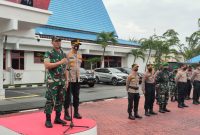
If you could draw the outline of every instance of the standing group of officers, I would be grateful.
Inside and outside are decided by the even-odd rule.
[[[61,39],[57,37],[53,37],[52,40],[53,49],[45,53],[44,59],[44,63],[46,71],[46,77],[45,77],[47,88],[46,94],[45,96],[47,100],[45,106],[45,111],[46,117],[45,126],[48,128],[52,128],[51,115],[54,108],[56,114],[55,118],[54,123],[64,125],[67,123],[60,118],[63,105],[64,107],[64,120],[72,120],[68,110],[72,104],[71,100],[73,95],[74,118],[81,119],[82,117],[79,113],[79,103],[80,83],[79,85],[80,77],[80,68],[82,60],[82,55],[78,51],[81,44],[78,39],[72,40],[71,43],[71,49],[68,53],[64,53],[61,47]],[[155,73],[152,65],[150,64],[147,65],[147,72],[144,74],[142,82],[142,90],[144,94],[145,98],[144,108],[146,116],[157,115],[153,110],[155,98],[159,107],[159,113],[171,112],[167,108],[168,100],[171,95],[171,101],[178,100],[178,107],[180,108],[189,107],[184,103],[185,99],[190,99],[190,94],[193,84],[193,104],[197,105],[200,104],[199,100],[200,92],[200,63],[193,72],[191,67],[184,64],[179,68],[175,68],[172,72],[169,72],[169,67],[168,63],[164,63]],[[132,71],[127,78],[126,83],[126,89],[128,93],[128,118],[132,120],[136,118],[142,119],[138,112],[138,108],[140,96],[139,91],[139,81],[138,70],[139,66],[136,64],[132,64]],[[134,110],[134,115],[132,115],[132,110]]]
[[[144,74],[142,82],[142,91],[144,95],[145,99],[144,105],[145,115],[145,116],[156,115],[158,114],[153,110],[154,105],[154,101],[157,100],[157,104],[159,105],[159,112],[161,113],[170,112],[170,111],[167,107],[168,101],[170,96],[172,102],[177,101],[178,103],[178,108],[182,108],[189,107],[185,104],[185,100],[191,100],[190,96],[192,87],[193,85],[193,104],[197,105],[200,104],[199,100],[200,92],[200,64],[196,65],[196,69],[192,69],[192,67],[185,64],[183,64],[178,68],[179,67],[174,67],[173,71],[169,72],[169,64],[167,63],[163,63],[160,67],[155,73],[152,64],[148,64],[147,67],[147,72],[145,73]],[[137,64],[133,64],[132,67],[132,71],[129,75],[126,81],[126,89],[128,93],[128,118],[132,120],[136,118],[142,119],[140,118],[142,118],[138,113],[138,108],[140,96],[139,91],[139,77],[137,72],[139,67]],[[134,110],[134,115],[132,114],[132,110]]]

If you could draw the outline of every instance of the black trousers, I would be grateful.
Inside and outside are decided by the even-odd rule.
[[[190,80],[188,80],[187,83],[187,88],[186,97],[190,97],[191,89],[192,89],[192,85]]]
[[[187,90],[187,82],[178,82],[177,86],[178,90],[178,104],[184,104],[185,97]]]
[[[155,100],[155,84],[149,83],[145,83],[145,102],[144,107],[145,111],[148,111],[149,108],[150,110],[153,109],[153,105]]]
[[[193,101],[194,101],[198,102],[199,101],[200,91],[200,81],[194,81],[193,84],[194,87],[193,92]]]
[[[140,96],[139,93],[132,93],[128,92],[128,113],[131,114],[132,113],[133,105],[133,101],[134,103],[134,111],[135,113],[138,112],[138,108]]]
[[[69,82],[69,85],[66,93],[65,96],[64,108],[67,109],[68,109],[71,102],[71,95],[69,94],[72,94],[73,98],[73,105],[75,110],[78,110],[79,104],[79,98],[80,88],[80,84],[77,82]]]

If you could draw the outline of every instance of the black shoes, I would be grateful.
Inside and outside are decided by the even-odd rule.
[[[145,111],[145,116],[148,116],[149,118],[150,114],[149,111]]]
[[[53,126],[51,122],[52,121],[48,121],[46,120],[45,124],[46,128],[52,128]]]
[[[67,123],[59,118],[57,118],[54,120],[54,124],[57,124],[66,125]]]
[[[156,113],[152,110],[150,110],[149,113],[151,115],[157,115],[157,113]]]
[[[60,112],[56,112],[56,116],[54,122],[56,124],[66,125],[66,122],[60,119],[61,113]]]
[[[71,119],[70,115],[69,114],[68,110],[66,111],[65,112],[64,119],[68,121],[72,120]]]
[[[135,112],[134,114],[135,118],[141,119],[142,117],[137,113],[139,112]]]
[[[197,101],[193,101],[193,104],[198,105],[199,103]]]
[[[133,120],[135,120],[135,117],[131,114],[129,114],[128,119]]]
[[[74,113],[74,118],[78,119],[82,119],[82,116],[77,112],[78,113]]]
[[[50,114],[46,114],[46,120],[45,124],[46,128],[52,128],[53,126],[51,122],[51,115]]]
[[[178,104],[178,108],[185,108],[180,104]]]
[[[190,107],[185,104],[181,105],[184,107]]]

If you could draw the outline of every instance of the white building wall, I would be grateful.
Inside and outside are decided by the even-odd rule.
[[[6,47],[7,50],[11,50],[16,49],[25,51],[24,56],[24,61],[25,65],[24,66],[24,70],[14,70],[11,74],[11,70],[4,71],[6,80],[5,79],[4,84],[17,84],[36,83],[44,83],[45,72],[44,71],[44,66],[41,62],[41,64],[37,63],[34,63],[34,51],[38,51],[45,52],[52,49],[51,40],[49,39],[40,39],[39,43],[36,39],[30,38],[25,38],[9,37],[8,43]],[[132,55],[128,54],[134,47],[120,46],[108,46],[106,49],[105,55],[110,56],[118,56],[122,58],[122,67],[130,67],[133,63],[134,58]],[[98,55],[102,55],[103,50],[101,46],[93,43],[85,43],[83,42],[80,48],[80,52],[83,54]],[[64,51],[65,52],[69,51],[71,47],[70,42],[68,41],[62,41],[62,47]],[[137,58],[136,63],[140,65],[139,72],[144,72],[146,61],[144,63],[142,59],[138,59]],[[7,67],[11,67],[11,64],[10,51],[7,51],[7,56],[6,61]],[[22,75],[18,78],[15,77],[16,73],[20,74]],[[18,44],[15,43],[17,42]]]
[[[34,52],[26,52],[24,53],[25,61],[25,70],[28,71],[39,71],[37,70],[44,71],[45,70],[44,65],[43,63],[34,63]]]

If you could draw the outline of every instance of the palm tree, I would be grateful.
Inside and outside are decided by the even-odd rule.
[[[101,58],[99,57],[95,57],[91,58],[89,58],[89,59],[85,61],[89,63],[90,63],[90,69],[92,70],[94,65],[98,63],[97,62],[101,61]]]
[[[137,58],[141,58],[143,61],[144,63],[145,59],[145,55],[141,49],[132,49],[130,53],[131,54],[134,56],[134,64]]]
[[[103,49],[103,54],[101,58],[101,67],[104,67],[104,57],[106,49],[106,47],[110,44],[116,44],[117,42],[115,34],[115,32],[102,32],[98,34],[97,37],[97,44],[101,44],[101,45]]]
[[[155,50],[156,47],[154,39],[155,37],[155,35],[154,35],[149,38],[150,39],[144,38],[140,39],[139,42],[141,45],[141,49],[145,51],[148,50],[149,50],[149,53],[147,58],[146,65],[149,63],[149,60],[151,56],[152,50]]]

